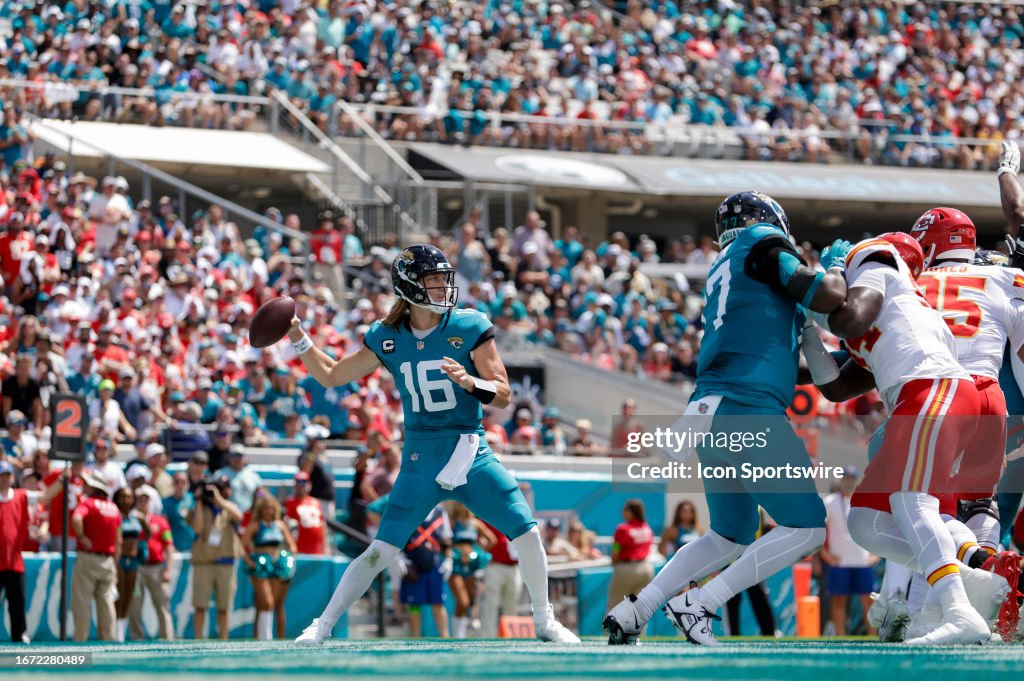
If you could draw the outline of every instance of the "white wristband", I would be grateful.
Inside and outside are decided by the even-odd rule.
[[[807,364],[813,380],[816,385],[825,385],[834,381],[840,376],[840,370],[835,360],[825,347],[818,334],[816,329],[813,325],[804,329],[802,347]]]
[[[1000,166],[997,171],[997,178],[1006,173],[1011,173],[1015,175],[1019,174],[1011,167],[1005,166]]]
[[[302,355],[313,347],[313,343],[309,336],[304,333],[302,339],[297,342],[292,342],[292,347],[296,355]]]

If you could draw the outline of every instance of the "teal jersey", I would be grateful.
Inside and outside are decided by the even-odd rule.
[[[385,326],[379,321],[374,323],[365,336],[364,344],[376,354],[383,365],[394,377],[401,396],[405,418],[405,430],[415,433],[437,435],[472,433],[482,434],[482,404],[450,379],[441,369],[445,355],[464,365],[470,375],[477,376],[470,352],[494,336],[493,324],[479,311],[462,309],[450,311],[426,337],[419,340],[405,322],[396,327]]]
[[[709,272],[704,294],[706,303],[703,314],[704,332],[698,359],[698,378],[692,400],[711,395],[721,395],[743,404],[768,408],[780,413],[785,412],[793,397],[798,365],[800,338],[804,320],[796,302],[782,296],[747,273],[746,262],[754,246],[764,238],[780,238],[790,243],[783,230],[771,225],[756,225],[741,232],[722,252]]]

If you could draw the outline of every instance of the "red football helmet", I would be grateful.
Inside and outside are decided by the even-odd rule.
[[[966,214],[956,208],[938,207],[929,210],[919,218],[909,232],[920,244],[925,255],[925,266],[929,268],[936,260],[949,259],[972,260],[976,249],[976,229],[974,224]]]
[[[894,246],[901,258],[909,268],[913,278],[915,281],[921,274],[924,268],[924,255],[921,246],[918,241],[908,234],[901,232],[893,232],[883,234],[878,237]]]

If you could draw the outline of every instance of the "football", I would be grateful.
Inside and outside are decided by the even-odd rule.
[[[291,321],[295,314],[295,302],[291,297],[285,296],[273,299],[262,305],[255,314],[250,325],[249,336],[250,344],[256,348],[263,348],[273,345],[285,336],[291,324]]]

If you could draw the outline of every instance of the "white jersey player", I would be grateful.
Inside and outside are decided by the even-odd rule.
[[[910,231],[924,249],[926,270],[917,281],[930,304],[943,316],[954,338],[958,361],[972,376],[979,396],[980,416],[972,445],[964,451],[951,487],[957,496],[961,518],[974,535],[958,545],[958,557],[967,564],[977,565],[998,551],[1000,536],[998,506],[993,496],[1004,467],[1007,403],[998,379],[1008,341],[1010,351],[1020,357],[1024,344],[1024,273],[1020,269],[975,265],[976,228],[968,216],[955,208],[939,207],[925,212]],[[1016,589],[1021,560],[1018,554],[1005,552],[997,556],[992,567]],[[1019,616],[1016,606],[1002,609],[997,627],[1004,635],[1016,633]]]
[[[866,549],[926,575],[941,606],[942,618],[931,632],[909,640],[908,644],[923,645],[985,641],[990,635],[985,617],[994,615],[1008,588],[1004,579],[958,564],[953,539],[940,514],[939,497],[947,491],[957,457],[969,443],[978,411],[978,397],[973,381],[956,360],[952,334],[916,287],[915,280],[924,265],[920,245],[907,234],[893,233],[852,246],[844,259],[849,292],[845,306],[827,317],[828,328],[847,341],[853,359],[841,370],[820,361],[827,357],[816,334],[805,333],[804,351],[813,376],[827,398],[842,401],[877,384],[890,414],[881,448],[869,464],[852,502],[848,522],[852,537]],[[980,597],[969,602],[965,586],[975,586]],[[983,616],[971,606],[977,599],[986,611]]]

